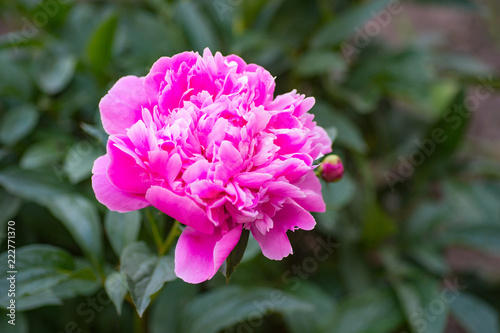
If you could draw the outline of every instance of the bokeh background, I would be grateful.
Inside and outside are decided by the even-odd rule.
[[[0,234],[0,332],[214,332],[457,333],[499,333],[500,285],[500,84],[500,6],[497,0],[398,1],[298,0],[129,0],[125,1],[7,0],[0,2]],[[165,237],[173,221],[151,209],[125,214],[112,213],[96,201],[89,182],[94,159],[104,153],[106,137],[99,122],[98,102],[116,80],[125,75],[145,75],[155,60],[187,50],[201,51],[207,46],[226,55],[232,53],[265,67],[276,77],[277,95],[295,89],[316,99],[316,120],[334,139],[334,152],[342,157],[347,172],[339,183],[322,184],[328,211],[318,215],[315,231],[290,233],[295,254],[279,262],[264,258],[251,238],[245,255],[228,284],[222,274],[201,285],[190,285],[158,271],[160,259],[156,257],[154,224]],[[15,327],[7,323],[7,223],[15,220],[17,282]],[[132,273],[145,262],[151,264],[140,277]],[[140,319],[132,302],[139,300],[143,315]],[[126,289],[143,283],[147,288],[135,288],[133,298]],[[129,256],[133,247],[142,251],[140,256]]]

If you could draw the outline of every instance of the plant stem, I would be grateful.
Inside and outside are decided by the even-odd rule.
[[[161,252],[162,244],[162,238],[158,229],[156,221],[152,213],[149,209],[146,209],[146,217],[149,224],[151,228],[155,244],[159,253]]]
[[[172,244],[177,236],[180,235],[180,223],[176,220],[175,220],[164,243],[160,246],[159,254],[162,255],[168,252],[168,251],[172,245]]]
[[[142,319],[135,311],[134,318],[134,332],[139,333],[148,333],[149,331],[149,327],[148,323],[149,317],[148,315],[147,310],[143,313]]]

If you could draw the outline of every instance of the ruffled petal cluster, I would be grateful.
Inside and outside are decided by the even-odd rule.
[[[274,98],[275,79],[262,67],[246,63],[238,56],[213,55],[207,48],[202,56],[191,51],[170,57],[159,58],[146,77],[128,76],[121,78],[101,101],[99,105],[103,127],[109,135],[106,154],[95,161],[92,182],[97,199],[111,210],[122,212],[137,210],[151,205],[186,225],[179,239],[175,253],[175,269],[177,276],[190,283],[198,283],[212,278],[237,243],[243,229],[249,229],[267,258],[279,260],[293,252],[287,234],[287,230],[312,229],[316,223],[309,211],[321,212],[325,210],[320,183],[314,173],[313,161],[331,151],[331,141],[324,130],[313,121],[314,116],[308,112],[314,104],[314,98],[306,98],[295,91]]]

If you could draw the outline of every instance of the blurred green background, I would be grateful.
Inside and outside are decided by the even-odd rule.
[[[233,332],[436,333],[441,332],[500,333],[500,162],[499,27],[500,9],[497,1],[444,0],[440,1],[216,0],[183,1],[141,0],[115,1],[30,0],[0,1],[0,247],[0,332]],[[334,152],[342,157],[347,171],[343,180],[323,187],[328,212],[316,215],[318,224],[315,231],[290,234],[295,254],[279,262],[264,258],[251,238],[244,258],[227,286],[222,273],[202,285],[188,285],[172,277],[170,252],[165,258],[156,256],[152,224],[165,236],[172,222],[151,209],[125,214],[111,213],[94,199],[90,181],[92,162],[105,152],[106,136],[99,122],[98,101],[118,78],[130,74],[143,76],[160,56],[170,56],[186,50],[202,51],[206,46],[225,55],[234,53],[269,70],[276,79],[278,95],[294,89],[316,98],[315,117],[334,139]],[[16,326],[8,325],[7,223],[15,220],[16,269]]]

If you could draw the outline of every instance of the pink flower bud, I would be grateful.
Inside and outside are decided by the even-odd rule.
[[[319,168],[320,174],[323,180],[327,182],[336,182],[342,179],[343,175],[344,169],[341,159],[336,155],[328,155],[323,161]]]

